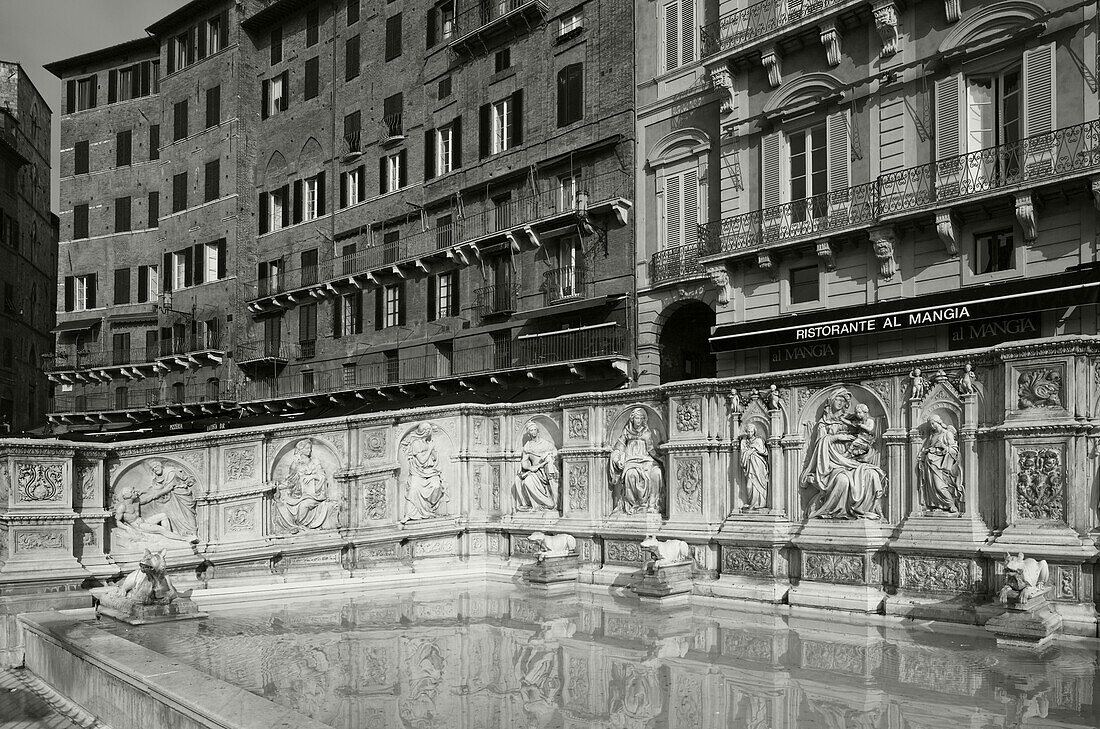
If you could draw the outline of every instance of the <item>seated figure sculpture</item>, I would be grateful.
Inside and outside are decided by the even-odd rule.
[[[274,515],[275,526],[283,532],[296,533],[304,529],[318,529],[335,527],[338,505],[328,496],[328,477],[321,462],[313,453],[312,442],[306,438],[295,444],[285,480],[277,484]]]

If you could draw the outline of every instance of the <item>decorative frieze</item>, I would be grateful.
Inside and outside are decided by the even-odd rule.
[[[64,532],[59,530],[49,531],[22,531],[15,535],[15,552],[54,550],[64,550],[67,546]]]
[[[860,584],[864,583],[863,570],[863,560],[861,556],[856,554],[837,554],[813,552],[802,552],[802,577],[809,580],[850,584]]]
[[[901,588],[926,592],[944,592],[955,593],[968,592],[971,586],[969,561],[949,558],[907,555],[900,557]]]
[[[647,561],[648,557],[641,547],[639,542],[629,542],[610,540],[605,543],[605,561],[609,564],[629,565],[633,566],[640,565]]]
[[[723,560],[722,567],[722,573],[767,577],[772,575],[773,569],[773,558],[772,551],[766,548],[740,547],[731,547],[723,546],[722,551]]]

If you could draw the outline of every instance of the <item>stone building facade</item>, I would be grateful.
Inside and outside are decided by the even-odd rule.
[[[40,365],[53,347],[55,272],[57,260],[57,224],[50,207],[51,110],[20,64],[0,60],[0,282],[4,302],[0,314],[0,432],[12,435],[45,426],[49,389]]]
[[[152,37],[50,65],[73,101],[63,120],[62,238],[71,251],[58,285],[73,290],[73,307],[63,313],[73,356],[54,365],[54,420],[68,427],[113,427],[130,422],[227,412],[312,412],[318,407],[385,408],[402,399],[515,398],[617,386],[626,381],[632,352],[633,166],[631,3],[481,3],[282,2],[223,4],[196,0],[148,28]],[[70,155],[84,141],[114,148],[125,126],[143,144],[157,127],[156,158],[138,144],[128,165],[106,151],[100,167],[76,174]],[[142,227],[118,225],[108,201],[116,184],[134,186],[130,198]],[[124,98],[115,86],[124,72],[138,85]],[[98,298],[86,298],[89,275]],[[158,193],[159,210],[147,212]],[[129,300],[120,292],[132,280]]]

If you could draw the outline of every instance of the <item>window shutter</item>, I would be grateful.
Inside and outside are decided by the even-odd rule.
[[[90,87],[90,95],[89,108],[95,108],[97,105],[98,76],[94,74],[89,77]]]
[[[194,263],[192,255],[192,250],[190,247],[183,249],[184,269],[184,286],[187,287],[192,286],[194,282]]]
[[[955,74],[935,82],[935,117],[934,115],[936,160],[959,156],[962,152],[962,115],[964,107],[963,100],[963,80],[961,74]]]
[[[479,158],[484,158],[489,156],[490,150],[491,124],[491,104],[485,104],[480,107],[479,114]]]
[[[341,323],[342,311],[344,304],[344,296],[338,296],[332,299],[333,305],[333,314],[332,318],[333,326],[333,338],[340,338],[342,334],[342,328]]]
[[[455,270],[450,274],[451,278],[450,294],[451,298],[450,311],[450,315],[455,317],[459,316],[460,311],[459,296],[459,271]]]
[[[282,214],[281,227],[287,227],[290,223],[290,216],[291,210],[288,204],[290,197],[290,192],[289,185],[285,185],[280,188],[282,203]]]
[[[136,95],[146,96],[150,94],[151,89],[150,85],[151,77],[151,63],[148,61],[140,63],[140,82],[139,91]]]
[[[228,46],[229,20],[228,16],[229,14],[227,9],[222,11],[219,17],[220,24],[219,41],[219,48],[224,49]]]
[[[131,98],[139,98],[142,94],[142,77],[141,75],[143,67],[147,68],[148,64],[145,63],[131,65]]]
[[[69,313],[75,309],[75,299],[74,276],[66,276],[64,279],[64,310]]]
[[[168,252],[163,253],[161,276],[162,281],[161,292],[169,292],[173,290],[172,283],[173,279],[172,272],[172,254]]]
[[[190,65],[195,62],[196,54],[196,41],[198,33],[198,29],[197,26],[192,26],[188,34],[187,55],[187,64]]]
[[[170,74],[175,71],[175,39],[169,39],[167,46],[167,73]]]
[[[286,111],[288,107],[289,93],[289,71],[285,71],[281,74],[282,78],[282,95],[280,99],[280,111]]]
[[[223,279],[227,277],[227,242],[225,238],[217,240],[217,275],[218,279]]]
[[[366,195],[365,193],[366,187],[365,165],[360,165],[358,168],[358,199],[361,203],[365,199]]]
[[[1050,133],[1055,127],[1056,94],[1055,57],[1055,45],[1051,43],[1023,52],[1024,121],[1023,134],[1026,137]]]
[[[695,56],[695,45],[696,29],[694,17],[694,0],[681,0],[681,4],[680,25],[682,34],[681,39],[681,56],[680,61],[684,64],[691,62]]]
[[[200,23],[197,29],[197,36],[198,58],[203,60],[207,55],[207,42],[205,28],[205,23]]]
[[[319,93],[319,56],[306,60],[305,65],[305,77],[304,98],[307,100],[317,97]]]
[[[299,179],[293,181],[293,223],[296,224],[302,222],[303,216],[302,181]]]
[[[149,289],[148,285],[149,267],[144,265],[138,267],[138,297],[137,299],[139,303],[146,302],[149,300]]]
[[[675,0],[664,5],[665,25],[665,71],[672,70],[679,66],[680,50],[679,40],[680,36],[679,30],[680,26],[679,19],[679,0]]]
[[[381,330],[384,328],[383,288],[378,286],[375,290],[375,330]]]
[[[512,116],[510,127],[511,139],[509,142],[509,148],[523,144],[523,126],[524,122],[523,105],[523,92],[520,88],[512,94],[510,112]]]
[[[192,278],[194,286],[204,283],[205,271],[205,246],[202,244],[195,244],[193,247],[192,259],[193,263],[193,271]]]
[[[354,318],[354,332],[360,335],[363,331],[363,298],[362,291],[356,291],[354,294],[353,304]]]
[[[431,322],[436,320],[437,298],[437,290],[440,277],[447,274],[441,274],[434,276],[427,277],[427,321]]]
[[[70,80],[66,82],[66,112],[71,114],[76,111],[76,80]]]
[[[92,274],[87,276],[87,298],[86,309],[93,309],[97,307],[97,274]]]
[[[148,194],[147,211],[148,215],[147,223],[147,227],[151,229],[159,227],[159,191],[153,191]]]
[[[694,245],[697,239],[699,220],[699,208],[698,203],[699,183],[697,170],[689,170],[683,174],[683,187],[682,191],[683,199],[683,240],[685,245]]]
[[[384,155],[379,158],[379,194],[384,194],[388,192],[387,157]]]
[[[117,102],[118,71],[113,69],[108,72],[108,104]]]
[[[349,180],[348,173],[346,172],[341,173],[341,181],[339,185],[339,207],[342,209],[348,207],[348,192]]]
[[[779,205],[782,197],[781,193],[782,141],[780,131],[764,136],[761,147],[762,165],[762,178],[761,189],[762,207],[767,208]]]
[[[323,171],[317,175],[317,215],[322,216],[326,214],[326,199],[325,176],[325,172]]]
[[[436,129],[428,129],[425,131],[424,152],[424,178],[426,181],[435,177],[435,165],[436,147],[435,143]]]
[[[262,235],[269,232],[269,219],[270,215],[269,206],[270,203],[267,192],[260,192],[258,201],[259,217],[259,234]]]
[[[206,94],[206,128],[210,128],[216,126],[220,123],[220,86],[215,86],[207,89]]]
[[[457,116],[452,123],[452,168],[457,169],[461,167],[462,163],[462,135],[461,116]]]
[[[682,209],[682,177],[678,175],[670,175],[665,177],[665,196],[664,194],[666,217],[666,248],[675,248],[683,244],[681,235],[682,221],[681,213]]]
[[[151,125],[149,129],[149,161],[159,159],[160,124],[155,125]]]
[[[406,323],[406,282],[403,280],[398,283],[398,325],[403,327]]]
[[[270,101],[270,81],[265,79],[262,83],[261,116],[261,120],[268,118],[268,114]]]
[[[407,150],[403,149],[398,153],[398,161],[399,167],[398,184],[399,188],[404,188],[407,184]]]
[[[848,129],[849,121],[849,112],[845,110],[828,116],[826,120],[827,156],[828,175],[827,186],[827,191],[835,193],[850,188],[850,137]]]
[[[560,69],[557,75],[557,126],[560,127],[567,125],[568,113],[568,88],[567,69]]]

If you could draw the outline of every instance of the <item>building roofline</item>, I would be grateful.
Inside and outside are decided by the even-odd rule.
[[[45,64],[43,68],[60,79],[64,71],[85,66],[98,61],[105,60],[139,51],[159,51],[159,41],[150,35],[79,55]]]
[[[6,63],[18,67],[22,79],[29,85],[36,95],[39,102],[49,111],[52,117],[54,112],[51,106],[35,83],[32,77],[26,71],[22,63],[15,61],[7,61],[0,58],[0,63]]]
[[[156,21],[146,28],[146,32],[156,36],[161,35],[175,27],[193,20],[194,14],[209,7],[228,5],[227,0],[192,0],[162,18]]]
[[[269,5],[258,11],[243,21],[242,27],[249,32],[256,32],[287,18],[306,7],[317,3],[317,0],[276,0]]]

